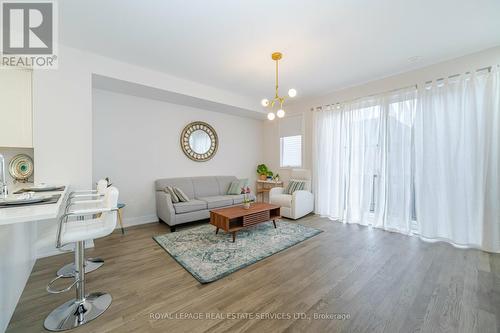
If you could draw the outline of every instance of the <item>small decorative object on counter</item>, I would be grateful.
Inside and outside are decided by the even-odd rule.
[[[243,208],[245,209],[249,209],[250,207],[251,201],[249,196],[247,195],[251,193],[250,187],[249,189],[248,185],[247,187],[242,187],[241,192],[244,196],[243,201]]]
[[[23,154],[18,154],[12,158],[9,164],[9,172],[12,177],[18,182],[28,182],[29,177],[31,177],[33,173],[34,168],[33,161],[29,155]]]

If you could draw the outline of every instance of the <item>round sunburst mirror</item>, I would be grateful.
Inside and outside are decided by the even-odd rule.
[[[214,156],[217,151],[218,145],[218,139],[217,134],[213,127],[206,123],[197,121],[189,124],[183,129],[180,139],[181,148],[187,157],[194,161],[202,162],[210,160]]]

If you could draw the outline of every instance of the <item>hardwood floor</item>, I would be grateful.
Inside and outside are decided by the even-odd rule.
[[[129,229],[123,237],[119,230],[107,237],[96,241],[96,248],[86,252],[88,256],[99,256],[105,259],[105,266],[87,275],[87,291],[105,291],[111,293],[113,302],[109,309],[99,318],[80,328],[76,332],[374,332],[500,332],[500,255],[494,255],[476,250],[460,250],[443,243],[428,244],[416,238],[355,225],[346,225],[310,215],[297,222],[324,230],[321,234],[210,284],[201,285],[153,240],[152,236],[169,232],[167,225],[156,223]],[[9,326],[7,332],[44,332],[43,320],[53,308],[75,296],[73,291],[57,295],[48,295],[44,288],[58,268],[72,259],[72,254],[63,254],[37,261]],[[250,316],[283,316],[279,319],[246,319]],[[195,319],[200,312],[203,319]]]

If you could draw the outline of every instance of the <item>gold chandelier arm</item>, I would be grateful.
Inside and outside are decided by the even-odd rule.
[[[263,101],[263,105],[271,109],[272,117],[274,120],[274,113],[272,113],[272,111],[277,103],[279,103],[280,112],[278,112],[278,117],[282,117],[284,116],[283,105],[285,101],[285,97],[283,97],[279,96],[279,61],[282,57],[282,54],[279,52],[274,52],[271,57],[276,62],[275,67],[276,65],[275,72],[275,94],[274,98],[270,100],[264,99]],[[271,117],[270,120],[272,120]]]
[[[275,98],[278,98],[279,97],[278,92],[278,64],[279,60],[276,60],[276,77],[275,82],[276,80],[275,91]]]

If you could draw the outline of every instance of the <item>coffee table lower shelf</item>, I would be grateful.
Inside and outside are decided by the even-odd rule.
[[[249,209],[245,209],[241,206],[238,206],[214,210],[210,211],[210,223],[216,227],[216,235],[220,229],[232,234],[232,241],[235,242],[236,236],[236,232],[244,228],[250,227],[265,222],[272,221],[275,228],[276,228],[276,220],[281,219],[280,210],[280,206],[263,203],[254,203]]]

